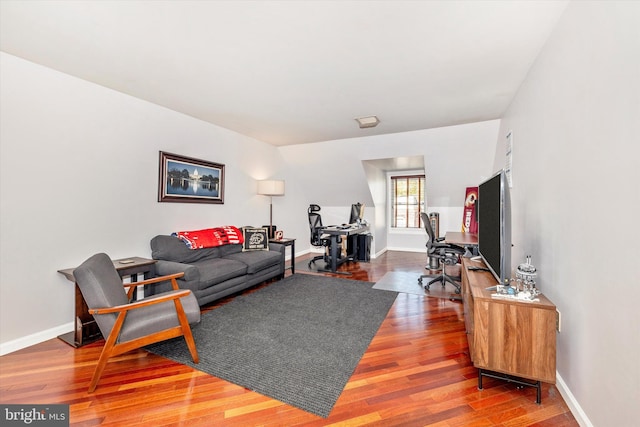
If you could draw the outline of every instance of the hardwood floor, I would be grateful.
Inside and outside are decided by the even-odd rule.
[[[75,426],[163,426],[167,425],[284,426],[370,425],[375,426],[579,426],[554,385],[543,384],[542,405],[535,404],[535,390],[491,379],[483,380],[484,390],[477,390],[477,372],[469,360],[461,303],[445,299],[400,293],[328,418],[324,419],[238,386],[141,350],[125,354],[110,361],[95,392],[87,394],[87,387],[103,345],[103,340],[78,349],[55,339],[0,357],[0,402],[7,404],[70,404],[70,425]],[[353,275],[340,277],[375,282],[389,271],[415,272],[417,278],[422,272],[426,261],[423,253],[389,252],[370,262],[341,267],[341,271],[350,271]],[[297,273],[310,273],[307,269],[308,255],[296,259]],[[212,309],[231,300],[227,299],[206,308]]]

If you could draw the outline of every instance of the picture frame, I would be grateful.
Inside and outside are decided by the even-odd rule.
[[[225,170],[225,165],[213,162],[160,151],[159,168],[158,202],[200,203],[219,204],[224,204]]]

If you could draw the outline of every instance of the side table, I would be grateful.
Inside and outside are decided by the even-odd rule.
[[[102,337],[98,327],[93,317],[90,313],[73,274],[74,268],[69,268],[57,271],[64,275],[67,279],[75,284],[75,320],[74,331],[59,336],[58,338],[70,345],[77,348],[97,340]],[[131,281],[136,282],[138,273],[144,273],[144,279],[152,278],[155,274],[155,266],[156,260],[137,257],[131,257],[112,261],[120,277],[131,276]]]
[[[285,246],[290,246],[291,258],[290,265],[291,273],[295,275],[295,240],[297,239],[289,238],[283,238],[279,240],[270,240],[270,244],[271,243],[281,244]]]

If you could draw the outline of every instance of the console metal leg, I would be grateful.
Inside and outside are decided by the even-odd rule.
[[[478,389],[482,391],[482,377],[484,376],[509,382],[517,384],[519,388],[526,387],[532,387],[536,388],[536,404],[541,404],[541,381],[529,382],[522,379],[505,374],[501,374],[481,369],[479,369],[478,382]]]

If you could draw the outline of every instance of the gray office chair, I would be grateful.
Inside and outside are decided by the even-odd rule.
[[[453,285],[456,289],[455,293],[461,294],[461,285],[445,273],[445,265],[457,265],[459,257],[465,253],[465,248],[456,245],[444,243],[442,238],[436,237],[432,227],[428,215],[422,211],[420,215],[429,239],[426,244],[428,257],[439,259],[442,264],[442,273],[435,278],[429,274],[421,275],[417,281],[421,286],[424,278],[434,278],[423,287],[428,291],[433,283],[440,282],[443,288],[447,282]]]
[[[175,279],[181,277],[183,273],[160,277],[124,285],[111,259],[102,252],[89,258],[74,270],[73,274],[89,309],[105,339],[105,343],[89,387],[89,392],[93,392],[110,357],[118,355],[154,343],[177,337],[184,336],[186,342],[194,362],[199,363],[199,357],[189,324],[200,322],[200,310],[197,300],[190,290],[180,290]],[[136,301],[131,300],[135,287],[170,281],[174,290]],[[129,291],[125,293],[125,286],[129,286]]]

